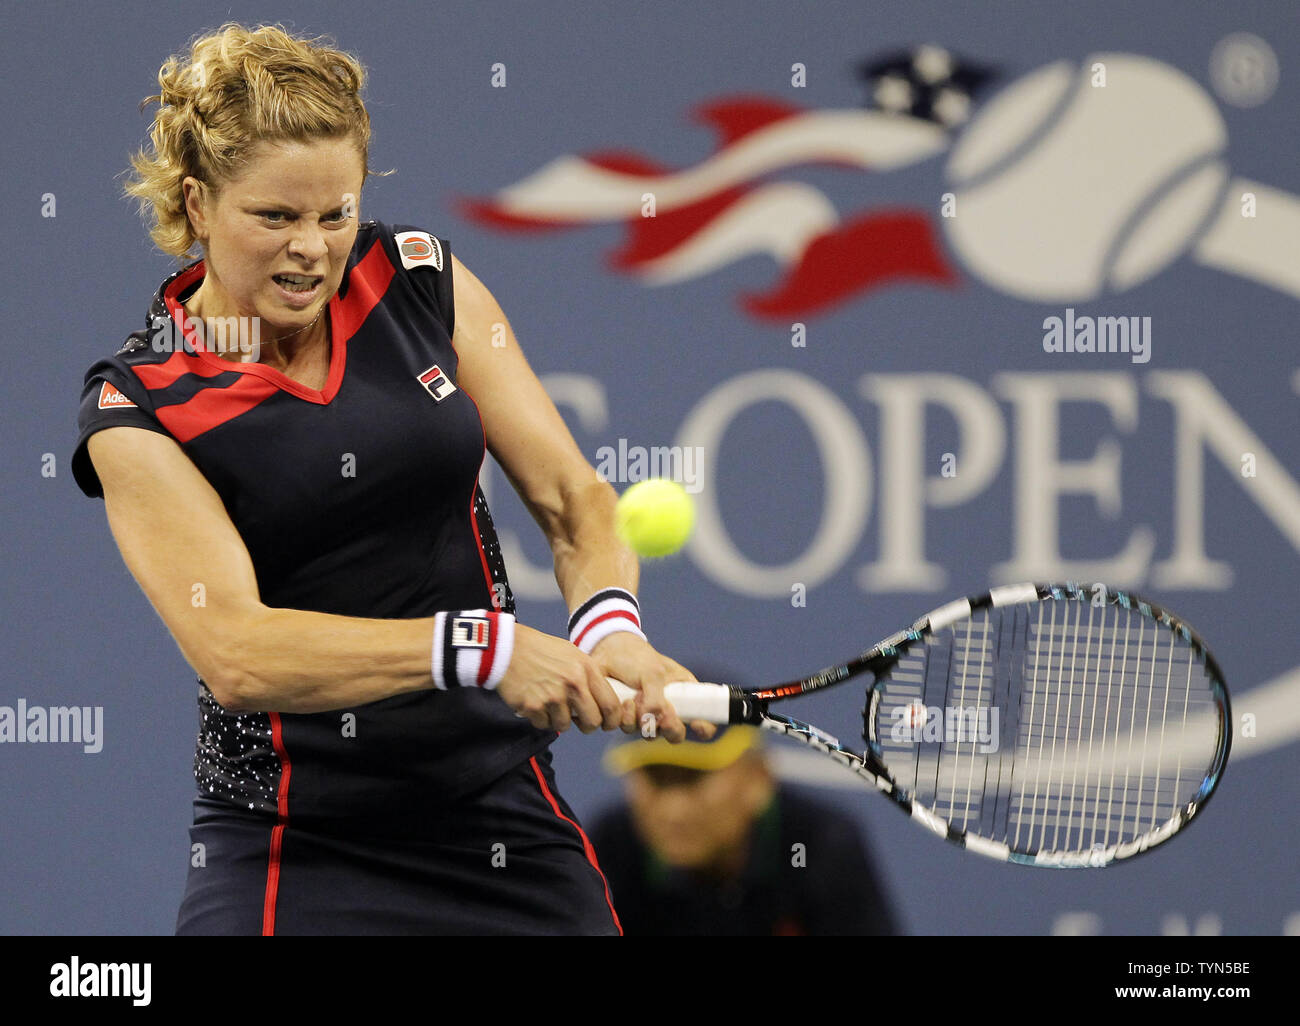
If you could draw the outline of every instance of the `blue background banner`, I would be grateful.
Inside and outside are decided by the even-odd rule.
[[[639,475],[636,453],[667,460],[697,498],[698,528],[683,554],[643,566],[640,600],[650,640],[696,671],[755,685],[799,676],[852,655],[948,599],[1014,580],[1097,579],[1160,599],[1208,638],[1233,689],[1234,750],[1218,795],[1194,827],[1160,851],[1100,873],[1048,873],[995,864],[944,845],[806,754],[774,744],[775,763],[861,823],[906,927],[914,933],[1300,933],[1296,861],[1300,664],[1294,584],[1300,571],[1300,375],[1295,326],[1300,296],[1300,85],[1295,12],[1285,3],[738,3],[318,3],[275,4],[43,5],[9,10],[0,49],[7,72],[3,274],[10,372],[4,378],[4,652],[0,704],[102,707],[102,750],[67,744],[0,744],[0,933],[170,933],[187,866],[195,711],[193,674],[121,562],[99,504],[80,495],[69,468],[82,373],[140,326],[154,289],[175,264],[152,248],[120,177],[149,124],[137,109],[164,58],[225,18],[329,35],[368,65],[373,167],[397,172],[367,184],[361,215],[436,233],[490,287],[592,466],[605,460],[621,490]],[[558,635],[566,622],[542,536],[498,469],[483,471],[523,622]],[[619,796],[599,762],[612,737],[571,734],[556,744],[559,785],[584,820]],[[831,693],[806,700],[805,718],[855,738],[857,707]],[[1104,321],[1115,351],[1096,351]]]

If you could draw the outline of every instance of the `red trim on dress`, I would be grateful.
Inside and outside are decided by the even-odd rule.
[[[621,937],[623,932],[618,916],[614,908],[607,881],[599,866],[594,848],[589,839],[578,823],[564,815],[547,784],[536,757],[532,757],[529,761],[533,769],[543,793],[556,816],[573,826],[580,836],[587,859],[600,877],[604,888],[605,898],[615,925]]]
[[[323,390],[311,389],[264,364],[231,362],[203,348],[178,297],[207,273],[203,260],[179,275],[163,293],[164,303],[174,322],[195,349],[194,354],[178,348],[164,363],[132,367],[139,379],[149,391],[168,387],[187,373],[205,377],[234,372],[242,378],[230,387],[204,389],[186,402],[158,407],[155,411],[160,421],[182,444],[238,416],[281,390],[318,405],[327,405],[339,391],[345,372],[348,342],[385,295],[396,271],[378,242],[352,268],[347,279],[348,289],[345,299],[336,292],[327,303],[330,332],[330,367]]]
[[[281,863],[283,835],[288,819],[288,792],[291,773],[291,764],[283,742],[281,715],[276,712],[270,712],[273,747],[281,761],[281,772],[277,796],[277,807],[278,821],[272,832],[268,866],[267,882],[264,899],[262,936],[271,936],[275,935],[275,921]]]

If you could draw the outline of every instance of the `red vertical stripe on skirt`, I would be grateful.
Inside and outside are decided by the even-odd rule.
[[[579,834],[588,861],[600,876],[604,889],[606,901],[615,925],[622,937],[623,931],[619,919],[613,905],[607,881],[599,866],[594,848],[586,834],[575,821],[564,815],[548,786],[537,760],[534,756],[529,760],[544,795],[557,817],[570,824]]]
[[[278,822],[272,831],[263,914],[262,936],[273,936],[275,932],[275,920],[281,860],[282,839],[288,816],[288,790],[291,772],[291,765],[283,743],[281,718],[278,713],[272,711],[269,715],[271,724],[273,747],[280,759],[281,773],[277,796]]]

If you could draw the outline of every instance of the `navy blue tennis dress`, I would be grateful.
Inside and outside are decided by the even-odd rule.
[[[131,334],[115,356],[96,362],[85,375],[73,469],[78,485],[92,498],[103,494],[85,445],[93,432],[117,425],[143,428],[172,436],[216,490],[250,554],[265,605],[369,618],[424,618],[443,610],[514,607],[501,552],[478,480],[486,442],[475,402],[457,383],[452,268],[446,241],[410,227],[362,223],[339,291],[328,304],[331,345],[329,379],[317,392],[260,363],[232,363],[188,339],[176,346],[183,302],[203,280],[202,260],[166,278],[153,300],[145,330]],[[555,785],[548,748],[556,736],[515,716],[498,695],[473,688],[417,692],[343,710],[309,714],[227,712],[199,679],[193,842],[202,845],[202,865],[190,865],[177,934],[593,934],[621,932],[591,845]]]

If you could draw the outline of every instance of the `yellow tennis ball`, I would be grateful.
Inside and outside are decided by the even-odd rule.
[[[654,558],[670,555],[681,549],[690,535],[694,521],[694,502],[680,483],[667,479],[655,478],[636,483],[624,492],[617,503],[616,524],[619,537],[640,556]]]

